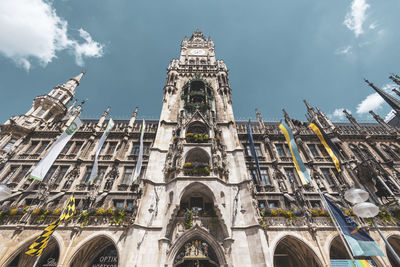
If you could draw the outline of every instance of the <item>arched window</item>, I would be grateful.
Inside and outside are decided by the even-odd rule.
[[[183,168],[185,175],[194,176],[208,176],[210,173],[210,168],[209,164],[210,160],[208,153],[204,150],[200,148],[195,148],[187,152],[187,154]]]
[[[367,147],[365,145],[361,144],[358,145],[360,146],[358,146],[361,152],[363,157],[366,159],[370,159],[374,158],[374,157]]]
[[[186,141],[189,143],[203,143],[208,142],[209,138],[209,131],[207,126],[203,123],[199,121],[195,121],[190,124],[187,128],[186,133]]]

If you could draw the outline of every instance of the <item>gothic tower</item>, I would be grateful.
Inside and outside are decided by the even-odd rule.
[[[197,29],[189,39],[185,37],[181,44],[180,60],[173,59],[168,68],[166,84],[164,90],[163,105],[156,137],[150,155],[147,171],[144,180],[144,193],[140,204],[137,218],[138,234],[132,235],[132,249],[137,251],[126,260],[140,266],[154,266],[156,260],[158,266],[189,266],[200,259],[200,266],[264,266],[265,262],[264,253],[259,244],[265,241],[265,236],[258,224],[250,190],[250,180],[246,170],[244,152],[239,141],[232,109],[231,90],[228,80],[228,71],[224,61],[215,59],[213,40],[207,39]]]

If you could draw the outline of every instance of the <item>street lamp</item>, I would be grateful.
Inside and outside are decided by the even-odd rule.
[[[365,218],[370,218],[373,225],[387,246],[400,266],[400,259],[399,257],[390,244],[386,239],[372,218],[379,214],[379,207],[374,204],[369,202],[365,202],[369,197],[369,193],[361,189],[353,188],[347,191],[346,191],[344,195],[345,199],[353,204],[353,211],[358,217]]]

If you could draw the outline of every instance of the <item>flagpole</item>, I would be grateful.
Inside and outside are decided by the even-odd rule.
[[[37,265],[42,254],[41,254],[37,257],[36,261],[35,261],[33,266],[31,267],[36,267],[36,265]]]
[[[70,242],[66,251],[62,260],[60,264],[60,267],[62,267],[63,266],[68,253],[77,234],[75,232]]]
[[[321,199],[327,208],[329,214],[336,229],[337,230],[342,241],[345,246],[346,250],[350,257],[354,265],[357,266],[356,262],[353,256],[349,247],[344,238],[344,234],[338,224],[330,208],[318,186],[317,188]]]

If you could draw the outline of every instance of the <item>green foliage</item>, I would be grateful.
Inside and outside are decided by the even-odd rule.
[[[394,225],[396,224],[390,212],[385,208],[381,209],[378,215],[379,218],[384,222],[389,223]]]
[[[193,223],[193,212],[191,210],[187,209],[186,208],[185,217],[185,229],[190,229],[192,227]]]
[[[126,212],[122,210],[116,210],[113,215],[112,218],[112,222],[115,224],[119,225],[123,222],[125,215],[126,217],[127,212]]]

